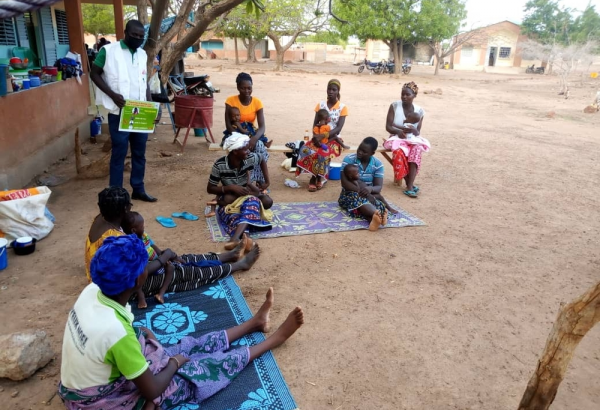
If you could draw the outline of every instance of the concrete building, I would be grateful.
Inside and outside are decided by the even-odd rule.
[[[419,63],[430,64],[433,52],[427,43],[418,43],[414,44],[404,44],[403,49],[403,60],[409,59],[414,63]],[[367,40],[366,45],[366,58],[371,61],[380,61],[384,59],[387,60],[393,59],[393,54],[390,48],[381,40]]]
[[[84,47],[84,36],[81,7],[82,0],[64,0],[42,8],[31,7],[28,11],[0,21],[0,59],[5,60],[11,57],[18,47],[30,50],[36,57],[36,66],[53,66],[56,60],[65,56],[69,50],[82,56],[84,73],[80,83],[74,78],[42,85],[42,86],[8,94],[0,98],[0,190],[21,188],[36,175],[41,173],[52,164],[72,151],[74,147],[74,132],[78,127],[82,141],[89,136],[92,116],[88,114],[88,108],[91,104],[90,95],[90,83]],[[124,30],[123,0],[99,0],[94,2],[114,5],[116,30],[118,38],[122,38]],[[127,4],[135,4],[135,0],[125,0]]]
[[[508,21],[504,21],[480,29],[480,33],[476,35],[469,41],[458,47],[452,55],[446,58],[450,60],[450,68],[457,70],[465,70],[512,73],[523,72],[528,65],[541,65],[541,60],[526,60],[520,50],[519,44],[527,40],[527,36],[522,34],[520,25]],[[452,39],[456,42],[460,37],[469,34],[466,33]]]

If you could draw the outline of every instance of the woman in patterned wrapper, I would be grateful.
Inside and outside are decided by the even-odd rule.
[[[329,132],[328,150],[321,150],[321,141],[325,135],[313,133],[313,138],[300,149],[297,164],[296,177],[303,173],[309,173],[312,175],[309,182],[308,192],[313,192],[322,189],[324,180],[328,177],[330,163],[331,159],[340,155],[343,148],[336,137],[338,137],[344,126],[346,117],[348,114],[348,109],[346,105],[340,102],[340,95],[341,83],[335,79],[331,79],[327,86],[327,100],[320,102],[315,108],[315,123],[317,123],[317,118],[319,110],[324,109],[328,111],[330,120],[329,125],[331,129]]]
[[[128,309],[127,302],[146,280],[148,254],[142,241],[135,234],[107,238],[92,260],[91,273],[94,282],[84,289],[69,314],[63,344],[59,394],[68,410],[98,410],[102,409],[141,410],[157,410],[187,403],[199,403],[223,389],[253,360],[267,351],[283,344],[304,323],[303,312],[299,306],[293,309],[281,326],[263,342],[253,346],[241,346],[230,348],[231,343],[247,334],[258,331],[267,332],[270,326],[269,315],[274,299],[273,288],[268,289],[265,302],[252,319],[230,329],[209,333],[198,338],[184,337],[177,346],[163,347],[150,329],[132,327],[133,316]]]

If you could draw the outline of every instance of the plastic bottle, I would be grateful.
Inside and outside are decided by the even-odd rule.
[[[304,139],[305,142],[308,142],[310,138],[309,137],[309,131],[307,130],[305,130]]]

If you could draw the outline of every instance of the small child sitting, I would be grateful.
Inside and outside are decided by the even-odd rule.
[[[321,109],[317,112],[315,124],[313,128],[313,135],[324,135],[320,142],[321,147],[324,151],[328,151],[327,145],[330,140],[336,142],[345,149],[349,149],[350,147],[344,144],[342,140],[338,136],[330,137],[329,135],[331,128],[328,124],[330,120],[329,113],[326,109]]]
[[[148,275],[156,275],[164,273],[165,277],[159,292],[155,295],[155,299],[162,304],[164,303],[164,295],[172,281],[174,276],[174,265],[170,262],[178,260],[178,256],[169,249],[162,251],[156,246],[145,230],[144,218],[137,212],[128,212],[122,223],[122,228],[126,234],[135,234],[143,241],[148,253]],[[141,288],[137,293],[138,308],[143,309],[147,308],[145,296]]]
[[[353,164],[350,164],[345,166],[343,171],[347,180],[355,184],[359,190],[367,186],[360,178],[359,167]],[[367,195],[367,200],[374,205],[376,205],[375,200],[376,199],[383,203],[386,208],[389,212],[397,215],[398,211],[391,207],[384,197],[379,193],[375,193]],[[387,215],[382,215],[383,219],[383,225],[387,224]]]
[[[249,122],[240,122],[241,114],[239,108],[235,107],[230,107],[229,114],[230,112],[230,122],[233,129],[233,132],[237,132],[251,137],[255,136],[256,132],[255,128],[253,123]],[[273,141],[269,141],[264,135],[258,139],[268,148],[270,147]],[[221,146],[223,142],[230,136],[232,132],[225,130]]]

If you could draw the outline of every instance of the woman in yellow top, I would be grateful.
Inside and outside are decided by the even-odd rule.
[[[231,112],[232,107],[238,108],[240,112],[240,124],[245,122],[254,124],[255,134],[250,138],[249,147],[250,151],[259,154],[266,163],[269,157],[268,151],[262,141],[258,140],[265,135],[265,122],[263,109],[263,105],[260,99],[252,96],[253,83],[250,75],[243,72],[237,75],[236,82],[239,95],[230,96],[226,99],[225,120],[226,128],[229,133],[240,132],[233,127]],[[262,187],[266,189],[268,183],[265,179],[260,167],[255,167],[252,173],[251,180],[258,183]]]

